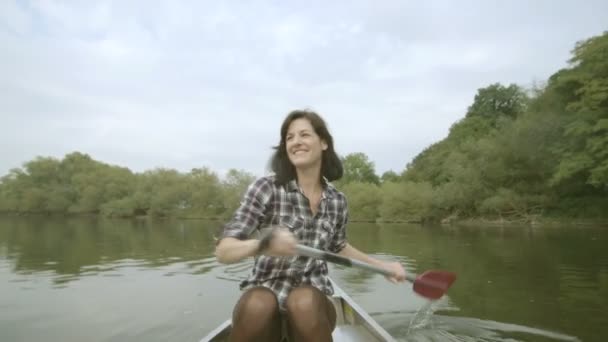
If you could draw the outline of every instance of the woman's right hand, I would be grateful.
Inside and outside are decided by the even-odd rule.
[[[289,229],[280,227],[275,229],[270,233],[269,240],[265,249],[261,253],[268,256],[273,256],[277,257],[286,256],[294,256],[296,253],[296,249],[297,241],[295,237]]]

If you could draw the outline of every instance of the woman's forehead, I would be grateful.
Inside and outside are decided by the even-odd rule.
[[[309,120],[308,120],[304,118],[298,118],[291,122],[288,129],[288,133],[299,132],[299,131],[308,130],[314,130]]]

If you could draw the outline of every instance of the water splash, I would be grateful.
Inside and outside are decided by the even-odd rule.
[[[397,311],[377,313],[373,316],[399,341],[442,341],[466,342],[470,341],[493,342],[552,341],[567,342],[581,342],[578,337],[554,331],[533,327],[470,317],[454,316],[437,313],[439,312],[460,311],[450,301],[447,295],[436,301],[426,301],[416,309],[411,311]],[[404,325],[404,320],[408,322]]]
[[[415,313],[413,318],[408,325],[406,335],[410,335],[413,330],[421,329],[431,325],[431,318],[434,311],[432,302],[428,302],[427,304],[419,308]]]
[[[396,333],[398,339],[404,341],[456,341],[460,342],[467,341],[497,342],[546,341],[580,342],[581,341],[578,337],[557,332],[515,324],[499,322],[467,317],[456,317],[436,315],[432,314],[433,310],[433,304],[429,304],[416,313],[407,328],[407,332],[403,334]]]

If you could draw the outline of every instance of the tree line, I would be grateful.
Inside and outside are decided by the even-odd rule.
[[[576,43],[568,66],[554,73],[545,84],[526,89],[516,84],[505,85],[498,83],[479,89],[465,116],[451,127],[446,138],[427,147],[400,172],[388,171],[378,176],[372,163],[364,153],[352,153],[343,157],[345,175],[335,185],[347,195],[352,219],[368,221],[439,221],[452,219],[483,218],[514,221],[532,222],[545,217],[599,219],[608,218],[608,31],[601,35]],[[133,173],[129,169],[96,161],[86,154],[74,152],[60,160],[48,157],[39,157],[13,170],[0,179],[0,212],[77,214],[91,213],[109,216],[131,216],[226,217],[234,212],[245,189],[255,179],[252,174],[239,170],[230,170],[223,180],[209,168],[197,168],[185,173],[171,169],[159,168],[141,173]]]
[[[67,155],[61,160],[49,157],[39,157],[23,164],[23,168],[13,169],[0,180],[0,211],[20,213],[65,214],[100,214],[106,216],[120,216],[125,217],[146,215],[156,217],[218,217],[235,210],[245,189],[254,178],[250,173],[234,169],[229,171],[222,181],[215,172],[207,168],[195,168],[186,173],[172,169],[158,168],[140,173],[133,173],[127,168],[111,165],[92,159],[89,155],[78,152],[74,152]]]
[[[464,118],[453,124],[446,138],[427,147],[411,161],[401,173],[387,172],[380,178],[368,175],[365,182],[345,183],[344,188],[363,216],[384,219],[435,221],[450,219],[486,218],[496,220],[535,222],[542,218],[607,219],[608,215],[608,31],[600,35],[576,43],[567,67],[555,72],[545,84],[526,89],[515,84],[504,85],[498,83],[479,89]]]

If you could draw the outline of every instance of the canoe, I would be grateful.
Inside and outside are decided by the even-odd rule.
[[[351,298],[332,280],[335,294],[331,298],[337,313],[336,326],[332,334],[334,341],[366,341],[370,342],[379,341],[395,341],[393,337],[376,322]],[[212,342],[227,341],[231,327],[231,320],[229,319],[223,323],[212,331],[199,342]]]

